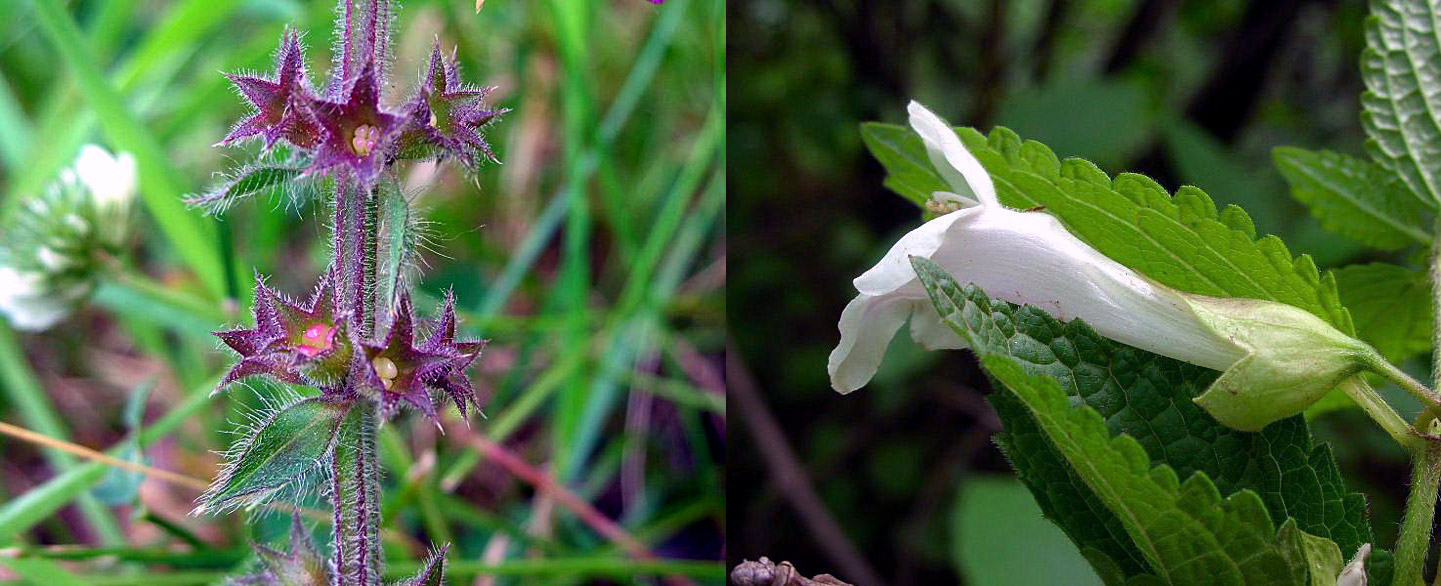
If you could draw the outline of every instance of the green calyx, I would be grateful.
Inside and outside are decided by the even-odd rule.
[[[1195,402],[1223,424],[1244,431],[1258,431],[1271,423],[1300,413],[1340,384],[1381,360],[1375,350],[1363,342],[1345,335],[1312,313],[1293,306],[1269,301],[1186,296],[1187,301],[1200,320],[1221,338],[1245,350],[1247,354],[1228,368]]]

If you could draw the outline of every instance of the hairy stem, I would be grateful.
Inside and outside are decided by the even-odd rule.
[[[339,294],[339,310],[353,313],[353,323],[363,328],[368,321],[366,313],[363,250],[365,241],[364,194],[351,180],[342,179],[338,182],[335,201],[334,234],[332,276]]]
[[[362,305],[365,310],[357,314],[363,318],[361,334],[367,337],[371,336],[379,320],[387,317],[377,315],[378,279],[379,213],[379,194],[375,189],[364,193],[362,225],[363,240],[360,254],[363,274],[363,298]]]
[[[352,397],[353,404],[336,437],[330,460],[332,506],[334,510],[333,585],[378,586],[381,582],[379,461],[375,443],[381,419],[378,402],[347,387],[341,394]],[[375,302],[378,231],[378,202],[374,190],[362,190],[352,181],[341,178],[336,195],[335,246],[332,275],[340,292],[340,311],[350,313],[352,325],[364,340],[373,336],[376,319]]]
[[[1413,585],[1422,583],[1424,566],[1431,539],[1438,486],[1441,481],[1441,444],[1428,440],[1423,449],[1414,452],[1412,480],[1404,516],[1401,524],[1395,559],[1396,572],[1392,583],[1398,585]]]
[[[1441,396],[1434,390],[1427,387],[1376,353],[1368,359],[1369,365],[1373,371],[1385,377],[1402,389],[1424,403],[1429,409],[1441,410]]]
[[[1361,377],[1357,376],[1342,382],[1339,388],[1355,402],[1399,444],[1413,454],[1423,447],[1424,441],[1406,421]]]
[[[338,586],[376,586],[381,584],[380,501],[376,441],[380,420],[377,403],[363,399],[355,402],[338,432],[331,458],[331,495],[334,513],[335,542],[333,546],[333,585]]]
[[[1396,572],[1393,584],[1409,586],[1423,582],[1423,569],[1433,533],[1434,516],[1438,485],[1441,481],[1441,443],[1436,440],[1438,423],[1428,412],[1422,415],[1420,425],[1425,434],[1423,448],[1412,451],[1414,461],[1411,485],[1397,546],[1395,565]],[[1441,311],[1441,217],[1437,217],[1430,270],[1433,298],[1433,311]],[[1441,382],[1441,343],[1433,343],[1433,388]],[[1435,342],[1441,342],[1441,327],[1437,327],[1433,333]]]

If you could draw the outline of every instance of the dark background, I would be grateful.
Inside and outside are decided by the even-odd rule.
[[[740,0],[729,2],[728,57],[734,80],[729,92],[729,238],[735,252],[729,289],[731,403],[741,422],[729,442],[729,564],[764,555],[794,562],[806,575],[830,572],[859,585],[875,578],[892,585],[956,583],[967,545],[957,538],[955,503],[969,480],[1010,471],[989,438],[997,425],[984,398],[990,387],[967,353],[925,353],[900,334],[875,381],[848,397],[830,391],[825,358],[838,339],[836,320],[854,291],[849,281],[870,266],[901,234],[919,224],[918,208],[882,188],[883,171],[864,149],[857,126],[870,119],[903,124],[905,103],[915,97],[952,122],[987,130],[1000,123],[1052,147],[1058,155],[1087,157],[1109,172],[1142,171],[1169,188],[1198,184],[1222,206],[1234,202],[1250,212],[1260,233],[1279,234],[1295,253],[1310,253],[1323,268],[1386,259],[1327,233],[1290,196],[1269,155],[1278,144],[1362,154],[1359,62],[1366,5],[1361,0],[1191,1],[1167,0],[883,0],[796,2]],[[1318,417],[1316,435],[1335,444],[1352,487],[1367,493],[1379,545],[1390,547],[1405,488],[1406,461],[1373,426],[1353,412]],[[768,419],[780,433],[757,440],[757,424]]]

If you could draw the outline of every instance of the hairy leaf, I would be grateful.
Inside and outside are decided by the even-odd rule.
[[[1327,230],[1381,250],[1393,250],[1416,244],[1430,245],[1430,208],[1404,185],[1396,175],[1372,163],[1330,151],[1312,151],[1291,147],[1278,147],[1272,153],[1274,162],[1291,187],[1292,197],[1305,204]]]
[[[1441,39],[1436,28],[1441,9],[1429,0],[1373,0],[1365,26],[1366,46],[1362,54],[1362,74],[1367,90],[1362,96],[1362,123],[1368,135],[1367,150],[1378,163],[1399,176],[1413,192],[1433,202],[1441,202],[1441,126],[1435,113],[1441,111]]]
[[[407,256],[416,252],[408,245],[413,237],[409,232],[411,211],[410,204],[400,190],[390,182],[386,182],[386,188],[382,190],[386,206],[385,223],[387,232],[385,266],[380,298],[385,307],[393,307],[396,291],[402,289],[401,281],[403,277]]]
[[[1203,476],[1221,494],[1255,493],[1275,525],[1293,517],[1302,531],[1333,540],[1348,551],[1372,540],[1363,495],[1347,492],[1328,446],[1314,446],[1303,417],[1294,417],[1272,424],[1259,433],[1246,433],[1222,426],[1192,402],[1218,373],[1106,340],[1081,321],[1060,322],[1040,309],[991,300],[973,285],[963,289],[936,264],[916,258],[917,270],[941,313],[981,357],[1003,357],[1030,376],[1055,380],[1069,402],[1096,411],[1110,435],[1127,437],[1149,461],[1155,461],[1179,477]],[[1155,570],[1149,553],[1135,543],[1130,528],[1052,438],[1017,388],[1014,393],[1001,390],[990,397],[1006,428],[997,440],[1044,510],[1083,549],[1106,556],[1129,577]],[[1012,381],[996,375],[1009,388]]]
[[[1023,141],[1008,129],[998,127],[988,137],[968,128],[957,129],[958,135],[991,175],[1002,203],[1017,210],[1040,207],[1060,220],[1073,234],[1105,255],[1165,285],[1188,292],[1221,297],[1238,297],[1278,301],[1313,312],[1347,334],[1354,332],[1350,316],[1340,302],[1332,275],[1321,275],[1309,256],[1293,257],[1281,240],[1271,235],[1258,240],[1248,214],[1233,205],[1219,212],[1210,197],[1196,187],[1182,187],[1172,198],[1160,185],[1143,175],[1123,174],[1112,179],[1088,161],[1072,158],[1061,162],[1049,148],[1035,141]],[[889,173],[886,185],[912,201],[924,201],[934,190],[949,190],[930,164],[919,137],[905,127],[870,122],[862,127],[864,140]]]
[[[316,548],[303,524],[298,509],[292,516],[288,543],[279,548],[257,543],[253,545],[256,559],[249,571],[228,580],[225,586],[313,586],[332,583],[327,565]]]
[[[1432,329],[1434,321],[1431,286],[1425,272],[1382,263],[1346,266],[1336,271],[1338,285],[1342,298],[1354,317],[1359,337],[1373,346],[1392,362],[1398,362],[1430,350],[1432,345]]]
[[[398,582],[396,586],[442,586],[444,579],[445,557],[450,545],[445,545],[436,550],[426,561],[424,565],[415,576],[404,582]]]
[[[203,195],[189,197],[185,200],[187,204],[204,207],[209,214],[222,214],[238,201],[273,188],[284,186],[296,180],[304,170],[299,167],[284,165],[263,164],[243,167],[224,179]]]
[[[243,506],[252,507],[268,501],[274,496],[286,490],[297,488],[304,479],[316,476],[324,470],[323,462],[346,410],[344,405],[318,398],[309,398],[279,409],[253,429],[246,431],[235,449],[234,457],[221,472],[212,487],[200,498],[198,511],[221,512]]]

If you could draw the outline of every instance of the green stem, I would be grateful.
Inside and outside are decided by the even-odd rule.
[[[1367,358],[1368,366],[1375,372],[1383,376],[1424,403],[1431,409],[1441,410],[1441,396],[1434,390],[1413,378],[1378,354],[1373,354]]]
[[[1421,450],[1414,451],[1412,481],[1398,541],[1395,558],[1396,572],[1392,583],[1396,586],[1414,586],[1423,583],[1423,571],[1431,539],[1438,486],[1441,486],[1441,444],[1429,440]]]
[[[1441,481],[1441,442],[1437,441],[1438,423],[1428,412],[1422,415],[1420,423],[1426,433],[1424,448],[1412,451],[1414,461],[1411,490],[1407,502],[1396,553],[1396,574],[1392,584],[1410,586],[1422,583],[1422,572],[1433,535],[1434,516],[1438,485]],[[1441,216],[1437,216],[1434,232],[1436,239],[1433,243],[1430,270],[1433,299],[1433,311],[1441,312]],[[1433,389],[1441,382],[1441,319],[1433,331]]]
[[[1341,390],[1355,402],[1399,444],[1411,453],[1417,453],[1425,442],[1406,421],[1359,375],[1343,382],[1340,386]]]

